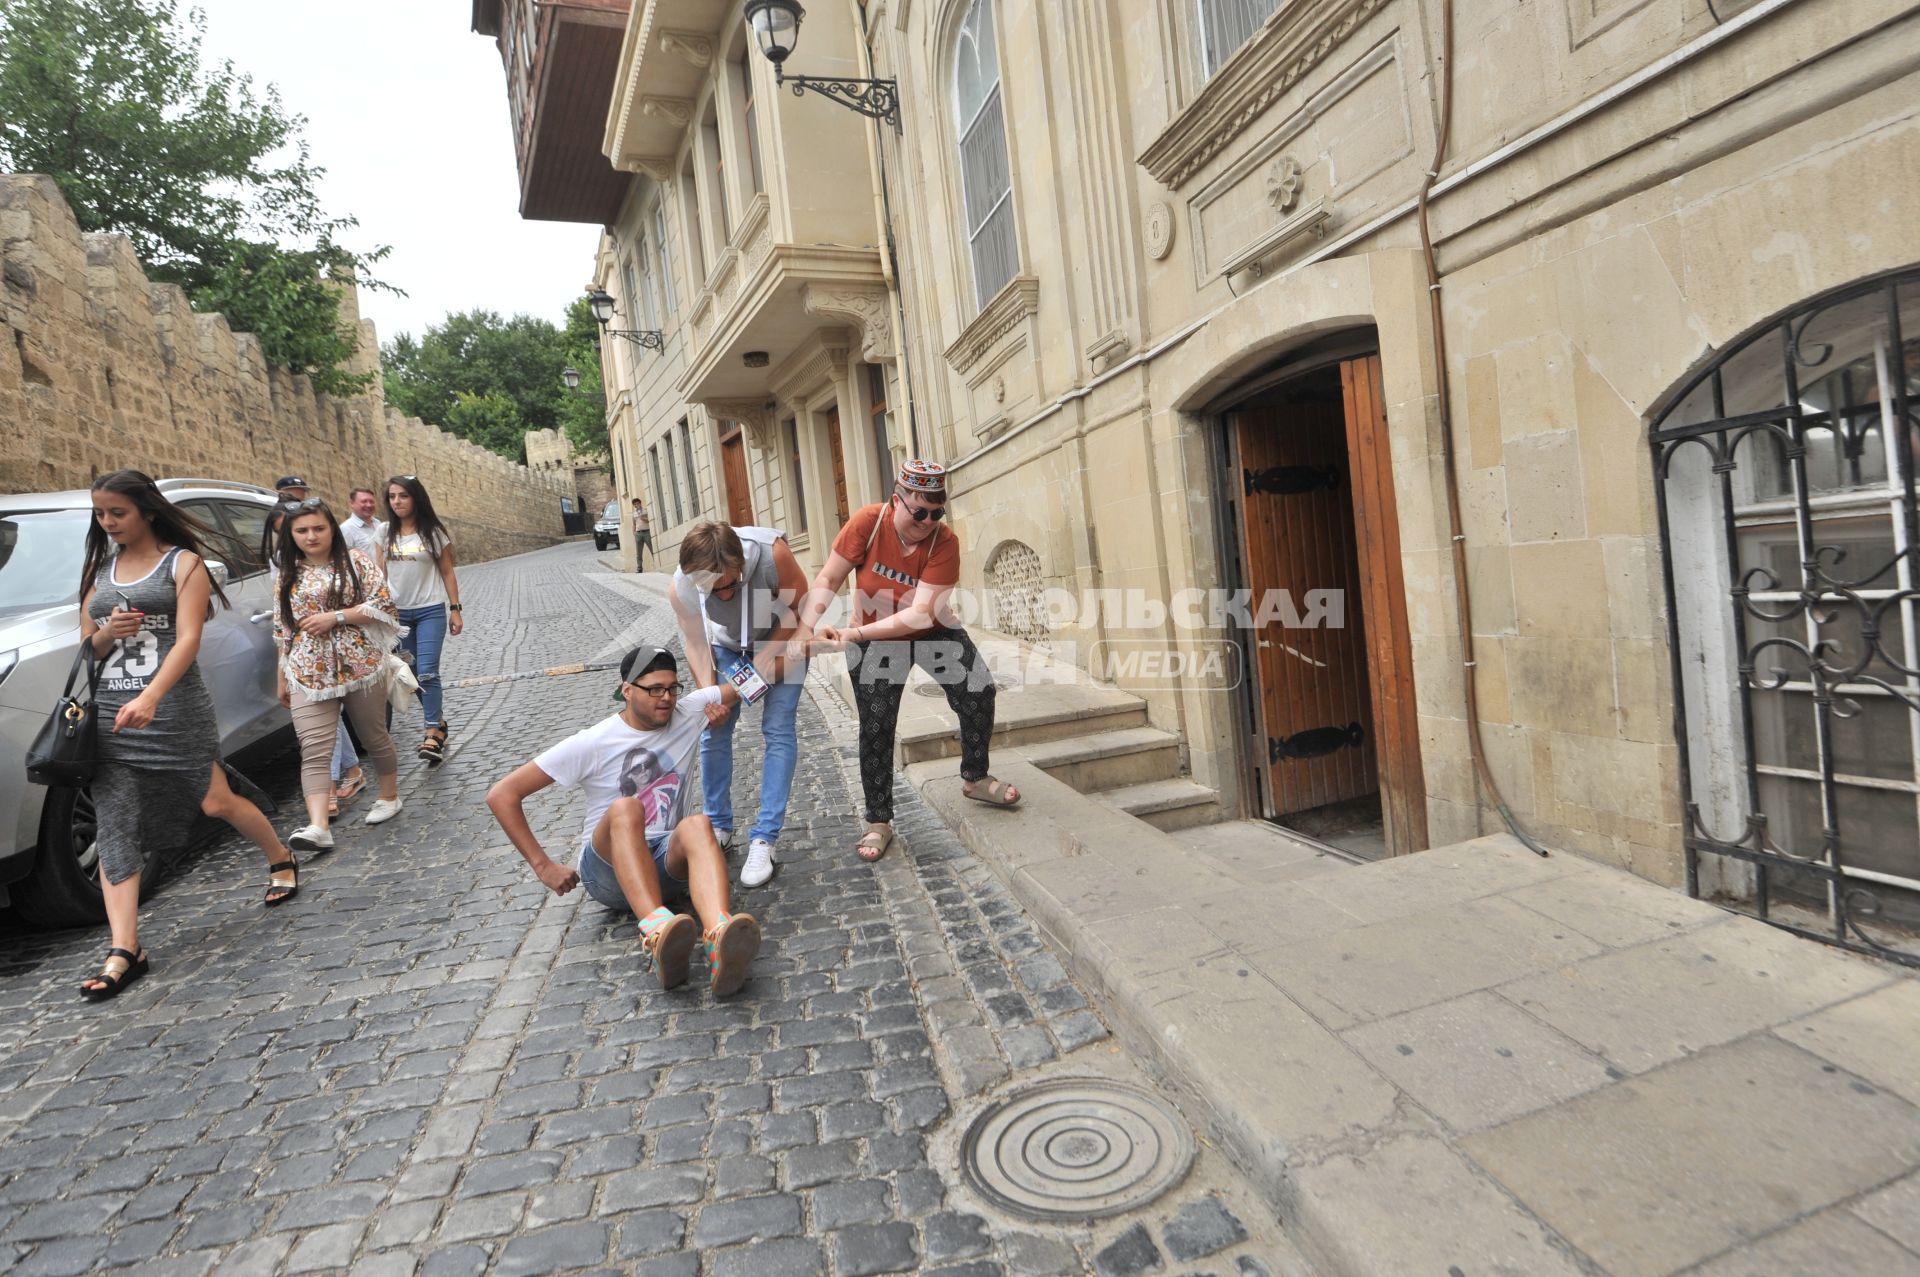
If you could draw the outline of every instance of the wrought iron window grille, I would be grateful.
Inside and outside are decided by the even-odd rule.
[[[1909,271],[1819,297],[1722,352],[1656,421],[1649,433],[1666,597],[1687,890],[1788,929],[1905,964],[1920,966],[1920,508],[1913,474],[1920,427],[1920,271]]]

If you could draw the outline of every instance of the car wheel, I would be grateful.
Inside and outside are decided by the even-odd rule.
[[[10,887],[15,918],[29,927],[42,928],[95,926],[106,918],[99,878],[95,809],[88,791],[61,787],[50,788],[43,808],[38,859],[31,874]],[[149,854],[141,875],[141,894],[143,899],[161,882],[170,867],[164,860]]]
[[[604,552],[606,548],[606,541],[604,537],[596,536],[594,540],[596,551]]]
[[[88,791],[57,787],[49,789],[43,809],[38,859],[31,875],[11,887],[15,914],[23,923],[38,927],[86,926],[98,923],[106,918],[98,878],[98,859],[95,844],[95,811]]]

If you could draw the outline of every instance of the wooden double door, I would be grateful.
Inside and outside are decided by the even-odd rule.
[[[1232,472],[1228,477],[1238,507],[1252,625],[1249,646],[1259,712],[1258,757],[1266,777],[1267,816],[1275,818],[1366,800],[1377,793],[1388,849],[1397,855],[1426,846],[1425,801],[1390,452],[1377,355],[1365,355],[1301,374],[1241,404],[1227,414]]]

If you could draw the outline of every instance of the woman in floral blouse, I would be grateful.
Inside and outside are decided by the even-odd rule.
[[[310,822],[287,840],[293,848],[321,853],[333,847],[327,804],[333,792],[330,767],[342,706],[350,718],[377,779],[379,795],[365,819],[370,826],[391,819],[399,810],[396,751],[385,723],[386,690],[383,664],[398,635],[399,623],[384,575],[370,557],[347,546],[334,515],[319,498],[311,498],[289,506],[277,557],[281,566],[275,609],[275,638],[281,657],[278,673],[278,698],[291,710],[301,751],[302,786]]]

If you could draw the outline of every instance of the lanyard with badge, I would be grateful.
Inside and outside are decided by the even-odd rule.
[[[753,664],[753,629],[750,616],[752,594],[744,564],[737,587],[741,594],[741,640],[746,659],[737,664],[727,677],[746,704],[756,703],[768,690],[768,685]]]

